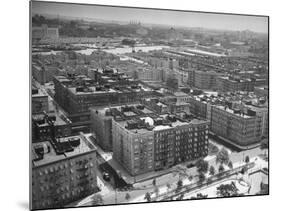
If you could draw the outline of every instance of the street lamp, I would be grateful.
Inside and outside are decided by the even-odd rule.
[[[115,204],[117,204],[117,188],[115,188]]]

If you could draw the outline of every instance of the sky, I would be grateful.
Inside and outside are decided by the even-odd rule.
[[[63,16],[68,16],[80,18],[90,18],[101,19],[109,21],[125,21],[136,20],[142,23],[161,24],[177,27],[183,26],[188,27],[199,27],[212,29],[231,30],[250,30],[256,32],[268,33],[268,19],[265,17],[257,16],[235,15],[191,12],[172,11],[164,10],[142,9],[117,7],[101,6],[91,5],[71,4],[48,2],[32,2],[32,14],[47,14]]]

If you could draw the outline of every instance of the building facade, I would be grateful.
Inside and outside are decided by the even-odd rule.
[[[97,169],[96,164],[96,148],[82,135],[79,136],[69,137],[62,139],[32,144],[32,209],[39,209],[58,208],[98,191],[96,173]]]
[[[153,171],[165,169],[182,162],[191,161],[204,157],[208,154],[208,140],[209,122],[204,120],[200,120],[193,117],[168,114],[159,115],[144,107],[130,106],[131,110],[123,112],[125,115],[129,115],[130,119],[123,116],[121,109],[119,113],[112,118],[112,132],[113,158],[117,161],[133,176]]]
[[[47,140],[49,140],[53,138],[64,137],[70,136],[72,133],[71,126],[71,122],[68,118],[64,116],[60,116],[56,113],[48,113],[44,112],[44,113],[32,115],[32,141],[35,142],[43,142]]]
[[[59,29],[57,28],[48,27],[46,24],[44,24],[40,27],[32,27],[32,40],[40,39],[38,40],[45,39],[58,39],[59,37]]]
[[[262,117],[256,114],[256,112],[249,110],[245,113],[240,110],[230,109],[225,106],[213,106],[211,116],[211,131],[217,135],[229,140],[234,144],[239,146],[246,147],[257,143],[261,140],[262,134]]]
[[[48,95],[44,94],[40,89],[33,87],[32,88],[32,114],[40,114],[38,113],[48,112],[49,110]]]

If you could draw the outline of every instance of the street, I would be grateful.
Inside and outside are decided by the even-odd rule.
[[[147,201],[144,198],[147,192],[153,193],[155,189],[152,183],[154,179],[150,179],[143,182],[133,184],[134,190],[124,191],[114,191],[111,187],[111,192],[99,192],[103,197],[103,204],[109,204],[137,202],[143,202]],[[259,148],[254,148],[246,151],[234,152],[228,149],[230,161],[232,161],[234,168],[243,164],[246,156],[250,156],[249,157],[251,161],[255,161],[257,156],[263,154],[262,150]],[[159,189],[159,193],[167,192],[167,184],[170,184],[170,190],[175,189],[179,180],[180,176],[178,172],[170,173],[156,178],[156,185]],[[207,156],[205,160],[208,160],[209,166],[213,165],[218,173],[219,164],[216,164],[216,156]],[[187,170],[188,176],[193,176],[194,177],[198,176],[197,169],[198,168],[194,167]],[[78,204],[84,206],[91,205],[91,197],[87,197],[87,200],[83,200]],[[194,181],[194,179],[191,181],[188,180],[187,176],[182,178],[184,186]],[[130,196],[130,200],[126,200],[126,195],[128,192]],[[182,167],[185,165],[179,165]],[[108,183],[104,185],[109,185]]]

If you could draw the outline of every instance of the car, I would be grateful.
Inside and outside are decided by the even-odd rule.
[[[110,181],[110,177],[109,173],[105,172],[103,172],[103,179],[106,181]]]

